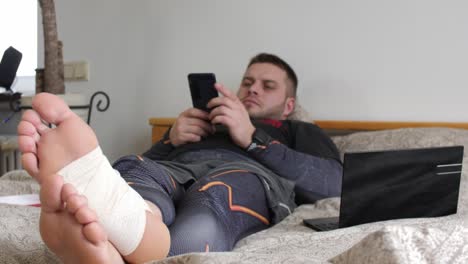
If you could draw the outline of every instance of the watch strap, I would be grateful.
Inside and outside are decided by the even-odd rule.
[[[259,147],[264,147],[268,146],[271,141],[273,140],[271,136],[263,130],[257,127],[252,136],[252,141],[249,145],[245,150],[248,152],[249,152]]]

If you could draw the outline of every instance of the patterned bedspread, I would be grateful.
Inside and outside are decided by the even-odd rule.
[[[294,213],[278,224],[267,230],[254,234],[239,241],[233,252],[211,253],[195,253],[169,258],[155,263],[308,263],[468,263],[468,159],[464,158],[462,181],[460,189],[458,214],[444,217],[394,220],[367,224],[326,232],[316,232],[304,226],[301,221],[306,218],[338,216],[339,198],[325,199],[311,205],[303,205],[297,208]],[[58,263],[57,259],[47,249],[41,241],[38,230],[39,208],[23,206],[0,205],[0,263]],[[333,138],[341,152],[439,146],[465,145],[465,158],[468,152],[468,130],[437,128],[418,128],[391,130],[376,132],[364,132]],[[38,186],[24,171],[16,171],[7,174],[0,178],[0,195],[26,194],[38,192]]]

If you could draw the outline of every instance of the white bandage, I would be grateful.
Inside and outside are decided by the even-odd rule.
[[[114,170],[108,160],[103,154],[99,146],[91,152],[67,165],[58,174],[63,176],[64,182],[72,184],[78,191],[88,199],[88,206],[96,212],[98,217],[99,221],[108,235],[109,240],[123,256],[128,255],[136,249],[142,239],[146,224],[146,210],[150,211],[149,207],[142,197],[123,180],[118,171]]]

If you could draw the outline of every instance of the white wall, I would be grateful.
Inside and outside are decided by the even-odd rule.
[[[112,160],[124,154],[143,152],[150,144],[150,128],[146,121],[152,116],[173,117],[191,104],[186,79],[187,73],[209,71],[216,73],[218,80],[235,90],[249,58],[261,51],[273,52],[287,60],[297,72],[300,80],[299,91],[300,101],[315,119],[444,121],[468,121],[468,113],[466,105],[468,78],[465,72],[468,68],[468,2],[463,0],[352,0],[296,0],[292,1],[248,0],[231,1],[209,0],[142,0],[138,1],[108,0],[56,1],[60,38],[64,43],[65,61],[89,60],[92,79],[88,82],[67,84],[67,92],[79,91],[89,93],[99,90],[107,91],[112,101],[110,109],[105,113],[95,113],[92,123],[104,150]]]

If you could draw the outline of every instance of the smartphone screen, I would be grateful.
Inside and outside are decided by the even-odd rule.
[[[190,73],[188,76],[188,80],[191,94],[192,102],[194,107],[202,110],[207,112],[211,111],[207,107],[208,102],[213,98],[218,96],[218,93],[214,86],[216,79],[214,73]]]

